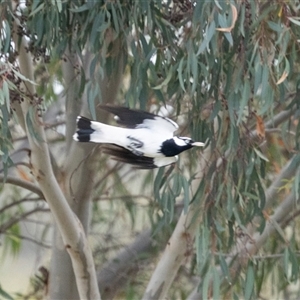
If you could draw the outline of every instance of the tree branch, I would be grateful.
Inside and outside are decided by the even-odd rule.
[[[0,215],[6,210],[16,205],[18,205],[22,203],[27,202],[33,201],[36,202],[40,200],[39,198],[32,199],[24,198],[25,199],[21,199],[17,201],[14,201],[2,207],[1,207],[0,211]]]
[[[284,181],[291,179],[295,174],[300,164],[300,155],[296,155],[288,162],[287,162],[278,175],[268,188],[266,192],[266,203],[264,209],[266,210],[270,208],[277,199],[275,194],[278,194],[279,190],[282,186],[284,183]]]
[[[91,251],[88,244],[84,231],[79,221],[74,214],[67,202],[53,173],[51,164],[49,151],[42,120],[39,119],[36,109],[38,107],[30,106],[28,98],[20,104],[25,120],[29,112],[30,108],[35,110],[35,116],[31,121],[31,125],[39,139],[28,134],[28,138],[31,149],[31,161],[32,171],[42,191],[58,226],[68,252],[71,258],[79,294],[82,299],[100,299],[95,270]],[[19,54],[19,58],[20,72],[28,79],[33,80],[33,63],[30,55],[26,50],[28,47],[24,37],[19,37],[14,29],[14,34],[13,38]],[[31,83],[25,82],[26,89],[31,95],[35,95],[35,88]],[[26,124],[26,129],[29,134],[28,124]],[[15,22],[15,29],[18,25]]]
[[[17,238],[20,239],[28,241],[37,245],[46,249],[51,249],[51,245],[50,244],[46,244],[42,242],[36,240],[36,239],[28,237],[28,236],[14,234],[10,233],[5,233],[9,236],[12,236]],[[48,211],[49,213],[49,210]]]
[[[195,235],[195,233],[201,218],[201,205],[198,203],[204,203],[203,199],[206,195],[201,195],[202,199],[196,199],[190,204],[186,213],[183,210],[172,235],[168,242],[164,252],[151,277],[143,297],[143,300],[149,300],[164,299],[180,267],[186,258],[190,255]],[[207,147],[204,152],[199,164],[199,168],[198,185],[204,177],[208,166],[207,162],[211,156],[211,147]]]
[[[23,180],[12,176],[5,176],[0,174],[0,182],[12,184],[23,188],[28,190],[38,195],[41,199],[45,199],[43,193],[39,187],[32,183],[28,181]]]
[[[80,81],[78,80],[78,76],[75,71],[76,66],[79,66],[79,60],[76,54],[70,52],[68,48],[64,53],[65,59],[62,64],[63,75],[64,79],[66,94],[66,114],[65,118],[66,122],[66,146],[67,152],[70,148],[71,144],[73,141],[72,137],[75,131],[76,127],[76,117],[79,115],[81,106],[81,98],[78,92],[80,85]]]
[[[246,243],[241,243],[237,250],[231,252],[229,256],[226,260],[226,264],[230,266],[230,272],[234,279],[239,273],[240,268],[246,265],[249,259],[255,255],[272,235],[277,231],[278,223],[280,223],[293,211],[294,207],[298,204],[299,200],[294,197],[296,195],[290,194],[277,208],[272,216],[269,217],[266,225],[262,233],[257,232],[252,235],[253,236],[248,238]],[[201,281],[200,281],[187,299],[190,300],[196,300],[202,299],[202,294],[198,291],[198,287]],[[217,269],[221,277],[224,275],[221,267]],[[283,223],[285,227],[289,223]],[[284,228],[282,225],[281,228]]]
[[[276,127],[288,119],[292,116],[296,109],[295,105],[293,108],[279,112],[274,118],[268,121],[264,124],[265,128],[268,129],[274,128]],[[224,156],[220,157],[217,159],[216,168],[219,168],[222,164],[225,156],[226,159],[230,154],[232,151],[232,149],[227,149],[225,152]],[[254,130],[250,132],[250,136],[251,140],[253,140],[257,139],[258,135],[256,130]],[[291,95],[288,96],[291,97]]]
[[[123,283],[128,281],[128,273],[134,272],[138,270],[138,266],[135,262],[138,258],[141,253],[145,254],[145,252],[151,252],[151,248],[153,250],[152,244],[153,240],[152,241],[151,234],[152,232],[149,228],[141,233],[137,236],[133,243],[126,247],[117,254],[113,259],[106,263],[104,265],[98,275],[98,283],[100,287],[102,296],[106,299],[113,299],[119,288],[123,286]]]
[[[34,213],[39,212],[49,212],[49,209],[47,209],[38,207],[34,209],[22,214],[16,216],[11,218],[6,222],[1,225],[0,228],[0,233],[3,233],[11,227],[20,221],[24,219],[28,216]]]

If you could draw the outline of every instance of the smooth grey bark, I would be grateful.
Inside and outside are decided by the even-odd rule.
[[[31,152],[30,157],[30,165],[32,173],[40,187],[53,216],[63,240],[63,245],[70,255],[80,298],[85,299],[100,299],[100,296],[97,284],[94,264],[89,246],[81,224],[70,208],[54,174],[51,163],[50,154],[44,128],[43,122],[38,115],[36,107],[31,106],[29,98],[19,104],[21,109],[18,113],[22,113],[24,120],[27,115],[31,107],[34,111],[30,125],[39,137],[38,139],[30,135],[29,125],[25,122],[23,130],[29,134],[27,134]],[[32,81],[34,77],[32,59],[30,55],[26,50],[28,46],[25,37],[20,38],[15,32],[13,38],[19,54],[18,60],[21,73],[27,78]],[[35,86],[30,82],[24,80],[23,86],[29,95],[35,95]],[[20,24],[14,23],[15,28]]]
[[[96,162],[100,154],[95,145],[89,144],[80,144],[73,141],[72,136],[74,134],[76,126],[76,118],[79,113],[85,116],[90,116],[88,105],[87,91],[84,92],[81,99],[74,98],[79,85],[78,78],[76,80],[73,66],[77,58],[68,50],[67,56],[73,61],[67,61],[64,67],[65,82],[68,83],[66,98],[66,159],[61,174],[60,183],[69,204],[83,225],[84,231],[88,234],[91,210],[91,201],[94,183],[93,179],[100,170],[95,169]],[[50,282],[50,299],[57,299],[62,296],[67,299],[80,299],[77,290],[73,268],[68,254],[66,250],[63,246],[63,242],[57,232],[57,228],[55,226],[53,239],[54,239],[50,278],[54,278]],[[98,78],[95,71],[94,81],[98,81],[102,95],[101,96],[103,103],[114,103],[121,83],[125,63],[126,51],[118,44],[123,42],[117,39],[115,48],[119,50],[115,54],[117,68],[108,77],[107,73],[103,78]],[[86,74],[89,74],[90,61],[92,56],[87,49],[82,66]],[[106,118],[96,107],[96,112],[97,116],[102,116],[101,120]],[[57,282],[64,282],[64,284],[57,285]],[[87,77],[86,80],[92,80]]]

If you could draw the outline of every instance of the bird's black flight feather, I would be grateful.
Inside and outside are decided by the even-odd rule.
[[[119,124],[127,127],[128,128],[136,128],[137,125],[142,124],[145,119],[149,119],[154,120],[156,116],[156,115],[144,111],[131,109],[124,107],[116,107],[112,106],[100,105],[101,109],[111,113],[117,116],[118,117],[117,122]]]
[[[139,169],[150,169],[157,168],[157,167],[154,163],[154,159],[149,157],[141,156],[137,156],[130,151],[122,147],[116,145],[110,144],[105,144],[107,145],[102,145],[101,150],[102,148],[103,153],[111,155],[114,160],[133,165],[134,168]]]

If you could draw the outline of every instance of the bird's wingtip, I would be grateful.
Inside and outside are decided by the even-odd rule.
[[[79,141],[78,136],[78,134],[76,132],[73,136],[73,140],[78,141]]]

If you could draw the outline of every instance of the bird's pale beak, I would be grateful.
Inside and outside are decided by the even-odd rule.
[[[205,143],[199,142],[194,142],[193,141],[192,146],[199,146],[197,147],[201,146],[201,147],[205,146]]]

